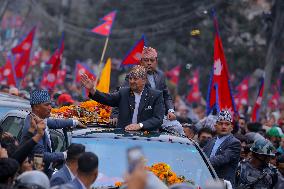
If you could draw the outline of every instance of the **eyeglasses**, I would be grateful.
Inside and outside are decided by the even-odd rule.
[[[141,60],[145,62],[150,62],[148,61],[152,62],[155,62],[157,58],[142,58]]]

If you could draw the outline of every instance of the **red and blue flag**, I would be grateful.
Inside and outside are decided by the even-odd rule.
[[[261,81],[259,92],[255,103],[252,111],[251,117],[251,121],[254,122],[258,121],[259,116],[259,112],[261,105],[263,96],[264,86],[264,78],[262,78]]]
[[[29,33],[24,40],[20,41],[22,42],[12,49],[12,53],[15,54],[13,55],[20,54],[20,57],[18,61],[16,62],[15,63],[15,69],[16,77],[19,78],[24,78],[28,70],[30,63],[30,55],[32,47],[34,37],[36,29],[36,27],[34,27]]]
[[[235,106],[234,101],[231,90],[229,73],[221,39],[219,33],[217,21],[214,15],[215,36],[214,43],[214,62],[208,89],[207,102],[207,114],[210,114],[213,109],[216,109],[217,112],[224,109],[237,113]]]
[[[111,30],[114,20],[116,16],[116,11],[112,11],[112,12],[106,15],[101,19],[104,22],[102,23],[98,26],[97,26],[91,30],[93,32],[97,34],[105,36],[109,36],[111,32]]]
[[[142,52],[145,45],[145,39],[143,35],[142,38],[138,41],[136,43],[132,48],[127,54],[127,55],[122,62],[121,65],[135,65],[140,63],[140,60],[142,56]]]

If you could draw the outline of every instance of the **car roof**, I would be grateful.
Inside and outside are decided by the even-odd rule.
[[[25,118],[29,113],[29,111],[25,110],[11,110],[7,112],[6,115],[7,116],[14,116],[22,118]]]
[[[113,128],[99,127],[96,127],[92,128],[88,128],[84,129],[76,130],[72,132],[72,137],[75,138],[112,138],[116,139],[121,138],[127,138],[137,140],[159,141],[162,142],[176,142],[184,144],[188,144],[195,145],[196,143],[192,140],[190,140],[184,136],[180,136],[169,133],[163,132],[140,132],[142,131],[134,132],[127,132],[120,128]]]
[[[31,108],[29,101],[20,97],[13,95],[5,93],[0,92],[0,107],[15,107],[17,109],[23,109],[30,110]]]

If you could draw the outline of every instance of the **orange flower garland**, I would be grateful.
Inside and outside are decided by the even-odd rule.
[[[177,176],[175,172],[172,171],[170,166],[168,164],[164,163],[156,163],[149,167],[145,167],[148,168],[146,169],[154,173],[157,177],[168,185],[170,185],[178,183],[187,182],[184,176]]]
[[[104,105],[92,100],[88,100],[90,101],[81,102],[79,106],[72,105],[68,106],[64,106],[59,108],[55,108],[51,110],[51,113],[53,117],[67,118],[74,118],[80,121],[85,124],[100,123],[109,123],[109,119],[111,114],[111,107]]]
[[[174,184],[181,183],[185,182],[190,183],[194,185],[194,182],[191,180],[186,180],[184,176],[177,176],[177,174],[171,170],[171,168],[168,164],[164,163],[156,163],[149,167],[150,166],[145,166],[146,170],[150,171],[153,173],[162,181],[167,185],[169,186]],[[115,186],[118,187],[122,186],[123,182],[117,182],[116,181]]]

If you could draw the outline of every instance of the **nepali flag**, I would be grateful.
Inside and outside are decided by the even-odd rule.
[[[1,69],[1,80],[6,80],[6,84],[10,86],[16,86],[16,82],[14,70],[14,67],[11,60],[10,61],[10,57],[7,57],[6,63]]]
[[[39,64],[41,60],[42,54],[42,50],[40,49],[36,51],[35,51],[31,61],[31,66],[35,66]]]
[[[264,78],[262,78],[261,81],[259,92],[254,106],[252,111],[251,118],[252,122],[256,122],[258,119],[259,110],[261,106],[263,96],[264,86]]]
[[[103,23],[96,27],[91,30],[91,31],[100,35],[107,36],[109,36],[110,35],[112,26],[116,15],[116,11],[112,11],[112,12],[103,17],[101,20],[103,20]]]
[[[179,78],[181,67],[179,64],[178,66],[176,66],[172,69],[166,72],[166,75],[171,82],[176,85],[178,84]]]
[[[94,80],[96,79],[96,78],[95,74],[91,71],[92,70],[88,68],[87,65],[79,63],[76,63],[75,76],[75,81],[76,83],[80,83],[81,79],[81,75],[84,74],[85,74],[90,78]]]
[[[215,16],[214,17],[215,32],[214,47],[214,62],[209,84],[208,90],[207,103],[207,115],[209,115],[214,108],[218,112],[220,112],[220,110],[226,109],[232,112],[238,113],[237,112],[235,106],[233,97],[232,95],[229,77],[229,73],[225,57],[221,39],[219,35],[218,25]]]
[[[280,97],[279,91],[275,91],[273,95],[270,99],[268,103],[268,105],[271,110],[275,110],[279,107]]]
[[[121,65],[134,65],[139,64],[142,56],[142,52],[145,45],[145,39],[143,35],[142,38],[138,41],[136,43],[132,48],[127,54],[127,55],[122,62]]]
[[[30,62],[30,55],[32,47],[32,45],[36,29],[36,27],[34,27],[29,33],[26,37],[22,42],[12,49],[12,52],[14,55],[19,54],[21,55],[19,60],[15,63],[15,69],[16,77],[19,78],[24,78],[28,70]]]
[[[248,104],[248,100],[249,94],[248,95],[249,85],[249,77],[244,78],[241,82],[236,88],[237,93],[236,93],[234,97],[236,106],[238,110],[242,105],[246,105]]]
[[[57,80],[56,85],[63,85],[66,77],[66,69],[61,69],[63,70],[59,70],[57,73]]]
[[[42,84],[48,88],[54,88],[57,83],[57,76],[60,68],[60,64],[62,60],[63,56],[64,46],[64,39],[63,41],[64,34],[62,34],[61,42],[60,43],[60,47],[57,49],[56,50],[53,55],[52,55],[47,63],[47,64],[51,64],[52,66],[50,70],[46,75],[45,73],[43,80],[45,80],[44,84]]]
[[[193,78],[189,80],[189,83],[188,84],[192,86],[190,91],[189,92],[187,96],[187,101],[190,103],[197,102],[195,103],[200,103],[201,99],[201,93],[199,87],[199,71],[198,69],[194,71]]]

